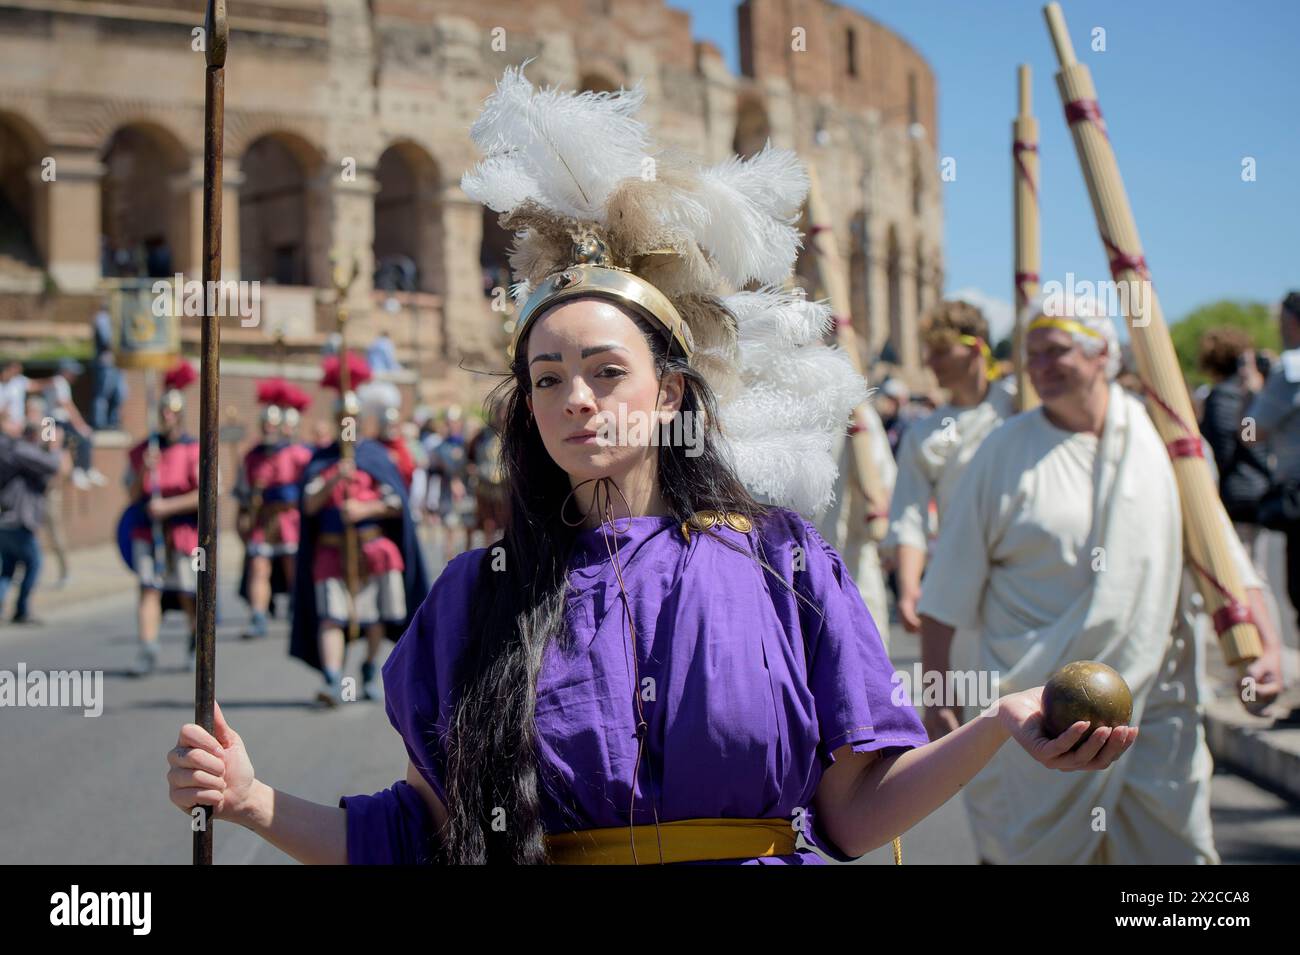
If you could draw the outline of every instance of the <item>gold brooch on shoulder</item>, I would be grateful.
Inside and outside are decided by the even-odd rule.
[[[743,514],[731,512],[721,513],[717,511],[707,509],[696,512],[691,518],[682,522],[681,529],[684,539],[689,542],[689,531],[692,527],[699,531],[711,528],[721,523],[740,533],[749,533],[752,528],[752,521]]]

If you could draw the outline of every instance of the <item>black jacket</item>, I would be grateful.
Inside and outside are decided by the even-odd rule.
[[[0,528],[23,528],[36,532],[44,521],[46,488],[49,481],[58,471],[60,460],[59,452],[45,450],[35,443],[0,433]]]
[[[1214,387],[1206,398],[1200,430],[1212,448],[1218,468],[1220,495],[1229,516],[1234,521],[1255,523],[1258,502],[1270,485],[1271,476],[1265,447],[1259,442],[1246,443],[1242,439],[1243,421],[1251,397],[1236,379],[1227,379]]]

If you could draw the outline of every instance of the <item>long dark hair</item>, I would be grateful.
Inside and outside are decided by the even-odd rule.
[[[440,847],[444,861],[454,864],[511,863],[540,864],[548,860],[542,821],[534,720],[537,678],[549,641],[570,639],[564,617],[568,561],[578,529],[567,524],[560,510],[572,489],[568,474],[549,456],[525,403],[531,388],[525,341],[520,340],[508,376],[488,396],[489,420],[500,423],[502,471],[510,508],[502,538],[485,550],[470,605],[470,633],[456,682],[461,691],[448,734],[447,798],[448,822]],[[659,441],[657,457],[660,496],[679,522],[704,508],[745,514],[757,528],[772,510],[748,493],[718,447],[716,398],[708,385],[663,330],[626,311],[645,336],[654,358],[657,380],[676,371],[685,379],[681,410],[700,420],[701,452],[690,456],[678,442]],[[711,534],[735,550],[732,542]],[[569,521],[576,510],[570,503]]]

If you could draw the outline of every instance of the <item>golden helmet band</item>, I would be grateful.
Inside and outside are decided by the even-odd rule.
[[[535,319],[551,306],[579,296],[602,298],[628,307],[636,314],[648,319],[668,331],[688,358],[694,350],[694,341],[690,330],[673,304],[657,287],[628,270],[609,264],[604,244],[594,235],[588,234],[574,246],[575,263],[546,277],[528,297],[519,315],[507,352],[508,359],[513,360],[519,343]]]

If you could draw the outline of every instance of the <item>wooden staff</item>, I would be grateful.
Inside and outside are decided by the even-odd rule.
[[[342,461],[355,461],[355,449],[352,441],[345,440],[343,432],[349,411],[348,398],[351,388],[346,331],[348,314],[347,295],[359,272],[359,263],[354,259],[349,273],[336,260],[333,270],[333,283],[336,294],[336,313],[340,337],[339,352],[340,417],[339,424],[339,437],[340,457]],[[359,621],[355,601],[359,590],[358,541],[356,527],[345,519],[343,529],[343,547],[346,582],[349,593],[348,639],[355,640],[359,634]],[[348,482],[342,484],[342,495],[345,508],[348,500]]]
[[[830,220],[815,170],[810,162],[807,166],[810,183],[808,196],[809,226],[808,237],[814,256],[820,290],[830,299],[837,342],[850,359],[856,371],[866,377],[850,314],[848,288],[830,227]],[[872,450],[870,434],[865,418],[869,408],[865,403],[854,410],[849,428],[856,480],[851,489],[863,495],[866,502],[867,532],[870,540],[878,542],[884,538],[888,528],[889,495],[884,487]]]
[[[1089,70],[1077,62],[1059,3],[1052,3],[1043,9],[1061,69],[1056,78],[1114,280],[1135,292],[1124,298],[1133,349],[1153,420],[1170,453],[1181,500],[1186,558],[1213,620],[1227,664],[1242,669],[1262,653],[1260,637],[1244,601],[1244,589],[1223,537],[1226,520],[1218,491],[1202,456],[1201,438],[1174,348],[1152,285],[1132,212],[1102,117]]]
[[[198,578],[196,600],[196,690],[195,721],[211,734],[214,730],[215,668],[215,617],[217,590],[217,517],[219,444],[219,375],[220,323],[213,304],[223,297],[213,294],[221,280],[223,183],[224,71],[228,39],[225,0],[208,0],[205,21],[206,45],[203,222],[203,280],[205,308],[201,326],[200,365],[200,454],[198,532],[203,562]],[[205,806],[203,829],[194,833],[193,858],[194,865],[212,865],[212,807]]]
[[[1026,307],[1039,291],[1040,243],[1038,187],[1039,181],[1038,125],[1031,111],[1031,74],[1029,66],[1022,64],[1018,69],[1019,113],[1013,124],[1014,259],[1015,263],[1014,285],[1015,319],[1013,338],[1018,411],[1030,410],[1040,404],[1027,373],[1024,349],[1024,325],[1034,317],[1024,315]]]

